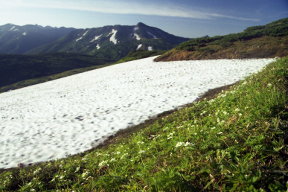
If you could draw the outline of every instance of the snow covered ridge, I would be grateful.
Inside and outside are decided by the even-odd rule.
[[[233,83],[247,76],[260,70],[275,59],[227,60],[212,60],[165,62],[153,63],[154,57],[145,59],[124,63],[79,74],[13,91],[0,94],[0,168],[16,167],[20,162],[26,164],[62,158],[68,155],[80,153],[98,145],[111,135],[122,129],[138,124],[158,114],[192,102],[207,90]]]

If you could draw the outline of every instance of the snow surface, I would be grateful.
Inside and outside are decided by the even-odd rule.
[[[10,31],[12,31],[15,27],[16,26],[12,26],[9,30]]]
[[[100,49],[101,48],[99,44],[97,44],[96,47],[98,49]]]
[[[102,37],[102,34],[98,36],[93,37],[95,38],[90,41],[92,43],[96,41]]]
[[[23,32],[22,35],[25,36],[28,34],[25,32]]]
[[[110,38],[110,41],[115,44],[117,44],[117,42],[118,42],[116,38],[116,34],[118,31],[114,29],[112,29],[111,33],[109,35],[113,34],[112,35]]]
[[[21,89],[0,94],[0,168],[7,168],[14,167],[21,163],[27,164],[61,158],[88,150],[98,145],[108,137],[120,130],[140,123],[158,114],[192,102],[207,90],[233,83],[251,74],[260,70],[267,64],[273,61],[273,59],[227,60],[213,60],[166,62],[155,63],[153,57],[111,66],[32,86]]]
[[[81,40],[86,36],[89,31],[88,29],[85,33],[84,31],[84,34],[80,37],[77,39],[76,38],[76,42],[77,42]]]
[[[140,30],[139,29],[139,27],[137,25],[135,28],[134,26],[134,31]]]
[[[141,37],[136,33],[134,33],[134,38],[135,36],[136,40],[141,40]]]
[[[138,45],[136,50],[138,50],[144,45],[140,44]]]
[[[148,49],[148,51],[153,51],[153,47],[151,46],[149,46]]]

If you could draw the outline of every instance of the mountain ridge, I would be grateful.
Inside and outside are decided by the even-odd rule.
[[[56,40],[62,36],[74,30],[74,28],[63,28],[65,27],[57,28],[48,26],[44,27],[39,25],[26,25],[22,26],[11,24],[7,24],[0,26],[0,54],[23,54],[31,49],[39,46]]]
[[[135,25],[110,25],[94,28],[75,28],[55,27],[35,25],[28,25],[20,26],[12,24],[8,24],[0,26],[0,42],[2,45],[0,49],[0,54],[40,54],[63,53],[68,53],[85,54],[117,60],[125,56],[130,52],[138,50],[168,50],[181,43],[188,40],[188,38],[180,37],[173,35],[155,27],[149,26],[141,22],[140,22]]]

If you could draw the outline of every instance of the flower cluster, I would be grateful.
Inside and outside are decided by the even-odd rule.
[[[180,147],[185,147],[190,146],[193,144],[189,142],[178,142],[175,147],[177,148]]]

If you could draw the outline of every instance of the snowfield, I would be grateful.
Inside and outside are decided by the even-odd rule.
[[[260,70],[275,59],[226,60],[213,60],[166,62],[155,63],[153,57],[145,59],[129,62],[95,70],[9,92],[0,94],[0,168],[7,168],[14,167],[21,163],[27,164],[32,163],[57,159],[88,150],[98,145],[111,135],[122,129],[138,124],[158,114],[192,102],[207,90],[233,83],[247,76]]]

